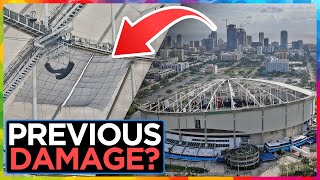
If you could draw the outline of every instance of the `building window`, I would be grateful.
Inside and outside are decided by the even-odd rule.
[[[195,128],[197,129],[201,129],[201,127],[200,120],[195,120]]]
[[[216,144],[216,147],[229,147],[229,144]]]

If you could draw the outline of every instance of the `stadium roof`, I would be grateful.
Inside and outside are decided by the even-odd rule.
[[[224,110],[244,109],[249,108],[271,106],[279,104],[283,104],[291,102],[314,95],[314,92],[301,88],[283,83],[259,79],[237,78],[232,78],[228,79],[217,79],[210,82],[187,87],[173,93],[167,97],[159,99],[153,102],[143,105],[142,109],[149,111],[170,112],[206,112]]]

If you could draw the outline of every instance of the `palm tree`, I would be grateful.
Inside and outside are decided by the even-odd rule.
[[[310,153],[315,153],[316,152],[316,148],[315,147],[311,147],[310,149]]]
[[[305,157],[304,156],[301,160],[301,163],[305,165],[309,165],[309,159]]]

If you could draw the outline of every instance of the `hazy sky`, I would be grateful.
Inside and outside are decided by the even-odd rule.
[[[280,42],[280,34],[281,30],[288,30],[288,41],[290,42],[294,40],[302,40],[306,43],[316,43],[316,9],[315,5],[303,4],[275,4],[271,5],[265,4],[258,5],[242,4],[203,4],[201,5],[190,5],[188,6],[198,10],[208,16],[218,27],[217,33],[219,38],[226,40],[226,33],[225,18],[230,19],[227,24],[235,24],[240,28],[239,24],[250,23],[242,27],[246,30],[247,34],[252,36],[254,42],[258,40],[258,32],[264,32],[265,38],[269,38],[269,42],[276,41]],[[187,19],[177,24],[170,29],[168,33],[175,38],[177,34],[182,33],[184,41],[196,40],[200,40],[207,37],[210,32],[210,29],[200,21],[191,19]]]

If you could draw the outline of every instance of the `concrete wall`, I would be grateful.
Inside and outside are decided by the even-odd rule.
[[[251,142],[256,144],[260,144],[260,145],[266,142],[271,141],[280,140],[284,138],[285,137],[290,137],[302,134],[302,125],[301,124],[285,129],[281,129],[274,131],[267,132],[250,135]]]
[[[262,131],[262,110],[259,110],[255,111],[249,111],[239,112],[235,113],[235,123],[236,131],[251,133],[258,133]]]
[[[228,130],[233,131],[233,113],[227,113],[225,114],[216,114],[208,115],[206,116],[207,120],[207,128],[217,129],[222,130]]]
[[[130,70],[125,78],[123,84],[122,88],[121,86],[121,82],[119,82],[119,86],[117,90],[118,93],[115,93],[112,99],[112,103],[109,104],[105,111],[106,113],[105,119],[109,115],[108,119],[123,119],[125,116],[130,106],[133,101],[133,99],[142,83],[146,74],[150,68],[151,62],[140,61],[135,61],[131,66]],[[130,74],[133,73],[133,76]]]
[[[276,130],[285,128],[285,117],[286,115],[285,106],[279,106],[281,107],[270,108],[266,108],[264,111],[263,127],[263,131],[265,132],[274,131]]]

